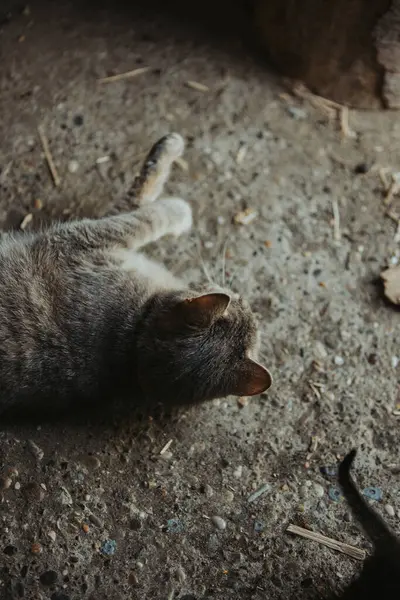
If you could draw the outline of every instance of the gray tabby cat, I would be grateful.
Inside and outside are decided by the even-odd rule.
[[[46,401],[53,406],[66,406],[72,400],[97,402],[125,394],[133,406],[139,402],[193,403],[231,395],[253,395],[261,393],[271,385],[270,373],[255,361],[258,344],[258,333],[252,313],[245,301],[225,290],[213,289],[203,293],[194,292],[162,266],[138,252],[146,245],[170,234],[178,236],[192,227],[191,207],[180,198],[159,198],[173,162],[183,152],[184,144],[180,135],[172,134],[161,139],[151,150],[127,200],[128,212],[99,219],[88,219],[55,225],[41,233],[5,234],[0,245],[0,410]]]

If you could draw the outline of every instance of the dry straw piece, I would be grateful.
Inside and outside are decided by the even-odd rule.
[[[347,555],[355,559],[362,561],[367,557],[365,551],[355,547],[328,537],[316,532],[311,531],[295,525],[290,524],[286,531],[310,540],[315,541],[337,551]]]

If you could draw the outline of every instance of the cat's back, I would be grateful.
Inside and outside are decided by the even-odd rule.
[[[0,408],[18,401],[20,397],[32,394],[54,394],[57,389],[61,394],[82,393],[101,384],[100,375],[106,370],[103,358],[119,352],[125,341],[127,328],[134,323],[134,302],[129,302],[129,295],[134,293],[127,274],[113,265],[105,252],[84,252],[64,242],[64,237],[55,229],[42,234],[5,235],[0,242]]]

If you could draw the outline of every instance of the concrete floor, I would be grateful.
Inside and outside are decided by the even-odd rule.
[[[219,401],[145,422],[114,418],[81,422],[0,424],[0,466],[11,487],[0,492],[0,598],[122,600],[213,600],[315,597],[344,585],[359,565],[353,560],[322,546],[284,533],[289,521],[368,549],[344,503],[332,501],[334,482],[324,479],[319,467],[332,464],[352,446],[360,447],[357,476],[361,486],[378,485],[384,494],[380,509],[397,530],[400,518],[399,419],[393,412],[399,400],[399,311],[384,301],[378,273],[400,257],[395,224],[385,215],[380,167],[400,172],[400,121],[398,113],[349,112],[351,135],[343,136],[336,116],[314,102],[287,94],[277,79],[244,48],[234,28],[227,28],[223,38],[206,37],[202,26],[177,25],[173,18],[141,8],[36,1],[2,21],[0,32],[0,217],[4,228],[19,227],[26,214],[34,215],[27,227],[35,227],[50,219],[102,214],[126,189],[150,144],[171,129],[187,139],[187,169],[176,166],[169,189],[191,201],[195,214],[195,231],[178,242],[165,241],[151,252],[191,282],[204,281],[204,268],[219,281],[226,249],[225,271],[233,288],[246,296],[260,316],[263,338],[262,354],[276,381],[269,393],[243,407],[234,400]],[[62,184],[56,189],[50,177],[36,129],[40,124],[47,137]],[[99,78],[145,66],[151,70],[131,79],[99,85]],[[258,212],[250,225],[235,225],[232,218],[246,207]],[[248,497],[263,484],[269,484],[258,499],[250,503]],[[209,88],[205,92],[186,85],[193,80]],[[340,219],[339,230],[333,225],[336,206]],[[170,439],[173,443],[164,455],[159,452]]]

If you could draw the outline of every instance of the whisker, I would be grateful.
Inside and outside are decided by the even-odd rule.
[[[204,273],[207,279],[210,284],[215,285],[214,282],[211,277],[201,253],[201,239],[199,235],[197,234],[195,240],[196,238],[196,245],[198,256],[199,259]]]
[[[225,287],[226,283],[226,254],[227,246],[229,239],[228,237],[223,244],[222,259],[222,287]]]

